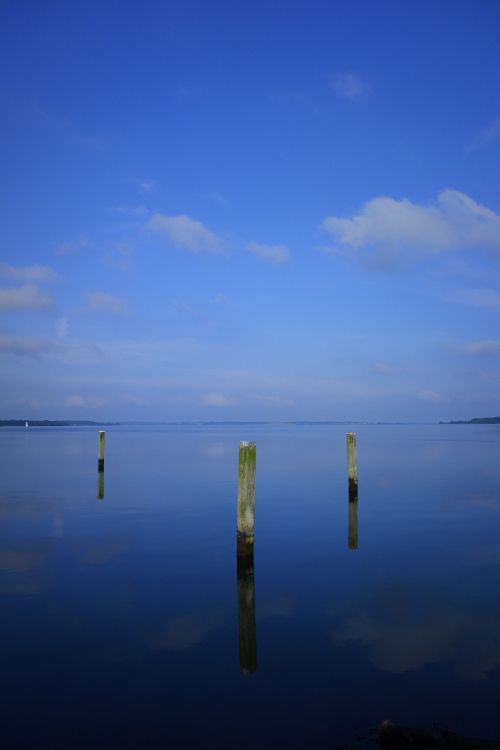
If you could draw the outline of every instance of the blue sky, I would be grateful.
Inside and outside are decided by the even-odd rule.
[[[496,0],[420,2],[144,2],[6,2],[0,6],[0,79],[2,220],[0,227],[0,415],[4,418],[61,418],[143,420],[311,419],[426,420],[500,414],[500,5]]]

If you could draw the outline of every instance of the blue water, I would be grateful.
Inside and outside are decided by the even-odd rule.
[[[97,430],[86,428],[0,428],[0,633],[2,701],[0,740],[5,748],[336,748],[384,720],[428,728],[434,721],[464,734],[500,738],[500,429],[495,426],[357,426],[359,484],[357,549],[349,549],[345,434],[347,426],[218,426],[214,427],[107,427],[104,499],[98,499]],[[236,567],[236,509],[238,441],[257,441],[255,600],[256,671],[246,675],[240,667],[238,601]]]

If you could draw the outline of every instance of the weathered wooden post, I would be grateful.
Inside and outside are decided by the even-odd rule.
[[[100,500],[104,499],[104,471],[98,471],[98,499]]]
[[[237,564],[238,617],[239,629],[239,648],[240,668],[243,674],[251,674],[257,670],[256,618],[255,609],[255,593],[253,553],[238,557]]]
[[[352,432],[346,434],[348,467],[348,548],[354,550],[358,548],[358,487],[357,466],[356,443],[356,434]]]
[[[255,499],[256,451],[256,444],[252,442],[241,442],[239,448],[238,482],[237,529],[237,574],[240,668],[243,673],[248,674],[256,671],[257,667],[255,602],[254,567],[254,533]]]
[[[237,557],[253,555],[254,539],[255,495],[256,451],[256,444],[252,442],[241,442],[239,449],[238,484],[237,529]]]
[[[98,472],[104,471],[104,463],[105,441],[105,431],[99,431],[98,436]]]
[[[104,465],[105,443],[105,431],[99,431],[98,436],[98,499],[104,499]]]
[[[350,431],[346,436],[347,446],[348,468],[348,473],[349,489],[356,487],[357,488],[358,479],[357,474],[356,439],[356,434]]]

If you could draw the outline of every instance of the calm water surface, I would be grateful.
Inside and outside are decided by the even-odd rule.
[[[336,748],[386,718],[406,725],[429,726],[436,721],[464,734],[500,738],[500,429],[495,426],[357,426],[359,495],[356,518],[351,506],[350,546],[344,426],[107,428],[104,499],[98,499],[96,429],[37,428],[0,430],[0,641],[3,689],[0,740],[5,748]],[[240,670],[239,626],[252,612],[239,613],[235,545],[238,441],[257,441],[255,577],[255,597],[256,671],[248,675]]]

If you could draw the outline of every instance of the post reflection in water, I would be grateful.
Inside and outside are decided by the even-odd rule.
[[[99,471],[98,474],[98,491],[97,496],[100,500],[104,499],[104,471]]]
[[[237,554],[237,580],[238,602],[239,640],[240,668],[244,674],[251,674],[257,670],[256,620],[255,611],[254,557],[252,544],[245,554]]]
[[[348,548],[355,551],[358,547],[358,483],[350,479],[349,480],[348,511]]]

